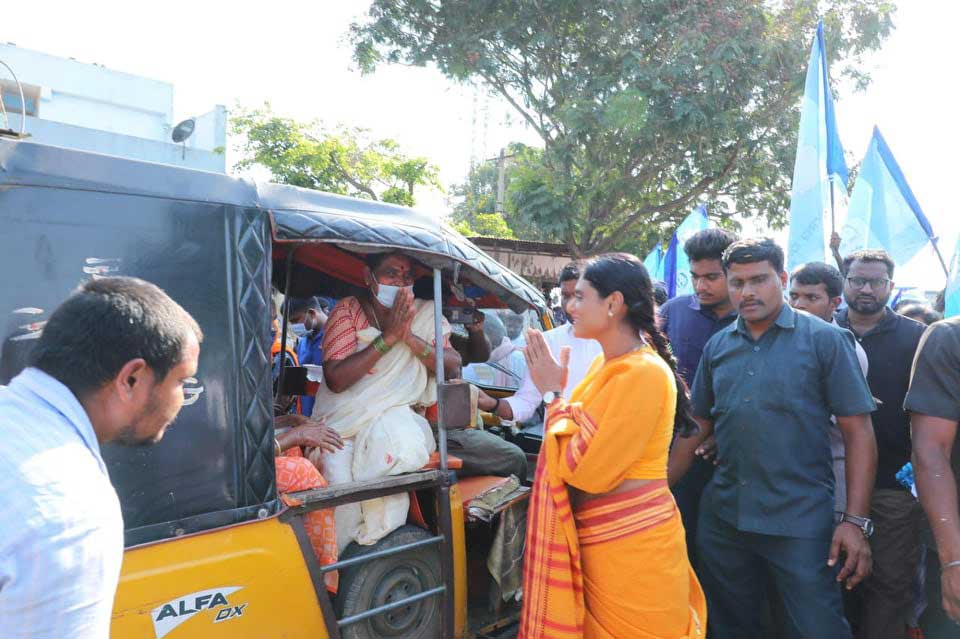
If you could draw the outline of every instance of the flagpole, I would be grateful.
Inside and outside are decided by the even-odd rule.
[[[831,233],[834,234],[836,233],[835,220],[835,214],[834,191],[834,180],[828,176],[829,186],[830,184],[831,224]]]
[[[946,263],[938,246],[938,238],[934,237],[931,237],[930,240],[936,254],[942,267],[946,277],[949,279],[949,269]]]

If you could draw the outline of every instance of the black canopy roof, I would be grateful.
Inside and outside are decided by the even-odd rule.
[[[504,300],[517,312],[532,307],[544,312],[546,308],[543,296],[535,287],[497,262],[442,221],[442,216],[410,208],[283,185],[257,183],[220,174],[55,147],[37,143],[0,138],[0,188],[9,185],[52,187],[151,196],[264,209],[271,217],[274,237],[277,242],[311,242],[332,243],[348,250],[368,252],[372,249],[395,249],[410,253],[426,265],[444,269],[450,275],[455,263],[466,278]]]

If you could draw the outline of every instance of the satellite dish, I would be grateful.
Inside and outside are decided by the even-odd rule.
[[[196,123],[195,118],[189,118],[182,121],[175,126],[172,132],[172,140],[176,143],[182,143],[194,133]]]

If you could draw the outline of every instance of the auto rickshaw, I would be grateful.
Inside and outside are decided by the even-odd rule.
[[[483,615],[485,592],[467,592],[477,572],[470,570],[463,494],[447,455],[444,423],[462,399],[448,384],[440,383],[437,468],[288,495],[287,505],[278,497],[275,478],[270,298],[272,285],[289,295],[348,295],[361,284],[363,251],[403,251],[432,272],[438,335],[441,311],[459,305],[524,314],[532,325],[549,326],[547,307],[539,291],[432,216],[407,208],[276,185],[262,185],[221,175],[76,151],[0,137],[0,262],[4,284],[0,292],[0,317],[4,317],[0,383],[7,383],[23,366],[48,314],[84,279],[112,275],[140,276],[161,286],[197,319],[205,334],[198,373],[179,418],[159,445],[135,449],[109,444],[102,449],[124,513],[126,548],[110,633],[115,638],[262,637],[449,638],[498,636],[516,620],[516,607],[489,606]],[[301,521],[304,512],[401,492],[411,493],[414,505],[408,523],[373,546],[351,546],[333,566],[318,565]],[[340,570],[340,589],[334,598],[324,588],[323,573]],[[489,391],[503,396],[509,389],[495,383]],[[442,380],[442,357],[438,356],[438,379]]]

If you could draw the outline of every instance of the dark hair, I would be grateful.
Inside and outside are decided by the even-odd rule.
[[[293,316],[311,310],[318,310],[326,313],[329,309],[329,303],[318,296],[312,296],[304,298],[290,298],[289,305],[289,316]]]
[[[372,253],[365,255],[364,260],[365,264],[371,271],[375,271],[389,257],[397,256],[414,261],[410,256],[398,251],[388,251],[384,252]]]
[[[838,269],[832,266],[822,262],[811,262],[802,265],[793,271],[790,277],[790,282],[796,281],[801,284],[806,285],[811,285],[824,284],[828,297],[833,298],[842,296],[842,289],[843,279]]]
[[[684,243],[684,250],[690,262],[700,261],[705,259],[714,260],[721,260],[725,250],[738,239],[736,235],[728,230],[717,228],[711,228],[697,232]]]
[[[894,274],[895,263],[892,258],[885,250],[879,249],[861,249],[855,251],[844,257],[842,263],[844,276],[848,273],[850,267],[854,261],[883,263],[886,267],[888,273],[888,277],[892,279]]]
[[[665,304],[668,300],[668,291],[665,282],[657,281],[653,283],[655,301],[658,306]]]
[[[143,358],[159,382],[180,362],[190,332],[201,342],[202,332],[194,319],[162,290],[151,283],[132,277],[110,277],[92,280],[84,284],[52,313],[30,358],[30,364],[55,378],[66,386],[79,398],[98,389],[115,377],[126,363],[137,358]]]
[[[561,271],[558,284],[561,285],[566,281],[575,280],[579,280],[581,276],[581,264],[578,262],[571,262],[566,264]]]
[[[674,376],[677,392],[674,432],[682,437],[690,437],[699,430],[692,416],[688,390],[684,381],[677,373],[676,361],[665,337],[658,327],[652,282],[644,265],[637,257],[624,253],[612,253],[598,256],[589,262],[583,272],[583,277],[597,290],[601,297],[606,297],[617,291],[621,292],[628,310],[626,318],[635,330],[648,335],[660,357],[668,364]]]
[[[899,314],[927,325],[931,324],[942,319],[942,315],[925,304],[919,303],[912,303],[902,307],[897,311]]]
[[[747,264],[768,261],[777,273],[783,272],[784,262],[784,254],[782,248],[769,238],[750,238],[733,242],[724,252],[722,258],[722,264],[725,271],[729,269],[730,264]]]

